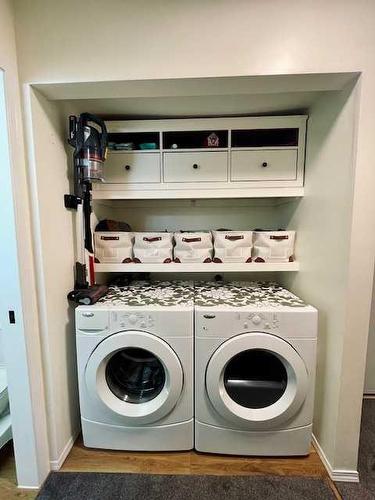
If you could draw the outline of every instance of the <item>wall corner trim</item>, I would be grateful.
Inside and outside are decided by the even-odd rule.
[[[78,429],[68,440],[66,443],[57,460],[50,460],[50,466],[52,471],[59,471],[62,466],[64,462],[72,448],[78,436],[80,431]]]
[[[333,468],[320,445],[317,439],[313,433],[312,440],[313,444],[317,452],[331,479],[335,482],[348,482],[359,483],[359,474],[357,470],[333,469]]]

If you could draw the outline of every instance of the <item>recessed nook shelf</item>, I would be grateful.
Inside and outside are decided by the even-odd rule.
[[[124,185],[108,184],[102,184],[92,190],[92,196],[93,200],[139,199],[204,199],[229,198],[243,198],[247,199],[256,198],[265,198],[304,197],[304,187],[289,187],[282,188],[278,187],[248,188],[249,189],[240,188],[232,189],[229,194],[227,190],[221,189],[167,189],[147,189],[143,190],[135,189],[124,189]]]
[[[176,273],[186,272],[187,273],[204,273],[241,272],[272,272],[299,271],[299,262],[275,263],[253,263],[193,263],[195,264],[187,263],[151,264],[95,264],[95,273],[141,272]]]

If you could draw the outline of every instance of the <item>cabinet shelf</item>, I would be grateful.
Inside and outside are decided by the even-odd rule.
[[[212,273],[235,272],[274,272],[299,271],[299,262],[273,263],[253,263],[198,263],[200,264],[184,263],[156,264],[95,264],[95,273],[141,272],[176,273]]]

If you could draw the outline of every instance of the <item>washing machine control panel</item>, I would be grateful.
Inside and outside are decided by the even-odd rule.
[[[152,329],[155,325],[155,319],[152,314],[144,312],[119,312],[115,311],[117,312],[112,312],[111,319],[111,323],[113,329],[116,325],[119,329],[125,328],[126,329],[146,329],[150,328]]]

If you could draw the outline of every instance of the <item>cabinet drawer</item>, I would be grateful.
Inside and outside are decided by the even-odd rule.
[[[231,180],[235,181],[292,180],[296,180],[297,162],[297,150],[293,149],[281,150],[244,150],[231,152]]]
[[[106,183],[156,183],[160,182],[160,153],[134,153],[112,152],[109,155],[104,165],[105,179]]]
[[[205,182],[210,181],[212,182],[227,181],[227,152],[195,152],[189,153],[178,152],[174,153],[164,153],[164,182]]]

